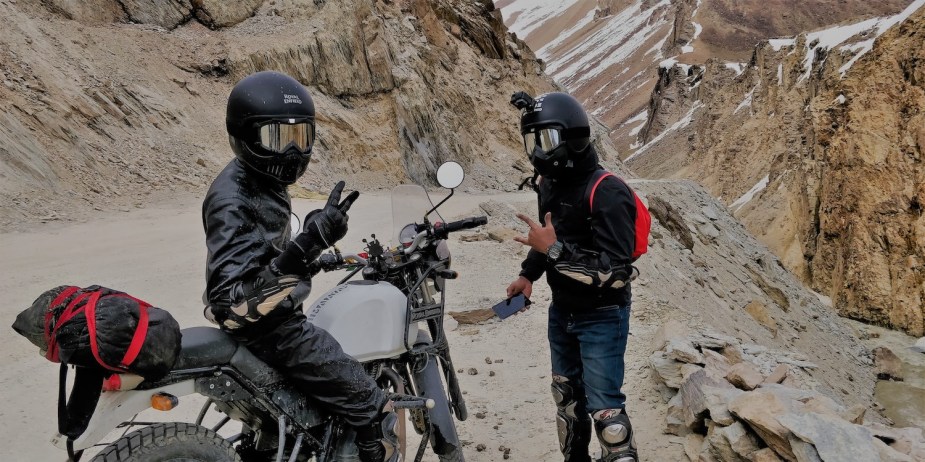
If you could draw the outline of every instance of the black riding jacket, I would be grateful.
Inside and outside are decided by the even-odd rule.
[[[263,270],[289,245],[291,208],[290,197],[285,185],[265,179],[258,175],[248,174],[243,165],[236,159],[229,163],[213,182],[203,203],[202,214],[207,246],[206,286],[205,301],[215,314],[241,302],[247,295],[246,283],[254,279]],[[302,301],[311,287],[307,282],[296,290],[304,294],[298,302]]]
[[[550,261],[545,254],[532,249],[522,264],[521,275],[533,282],[545,273],[553,294],[553,301],[558,307],[579,311],[614,305],[625,305],[631,301],[631,289],[628,279],[631,273],[632,254],[635,244],[636,203],[632,190],[621,180],[611,176],[601,182],[596,191],[592,211],[589,202],[590,182],[599,168],[596,153],[592,157],[593,163],[579,169],[569,178],[557,180],[543,179],[539,182],[538,203],[540,222],[544,224],[544,215],[550,211],[558,240],[564,243],[563,251],[556,262]],[[613,288],[621,283],[626,280],[624,287]]]

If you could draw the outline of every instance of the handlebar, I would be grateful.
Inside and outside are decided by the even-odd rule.
[[[457,221],[446,223],[438,224],[434,226],[434,235],[439,239],[446,239],[449,233],[450,233],[473,228],[487,224],[487,216],[481,216],[479,217],[472,217]]]

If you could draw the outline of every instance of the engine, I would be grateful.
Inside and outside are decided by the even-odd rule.
[[[324,329],[337,339],[345,352],[361,362],[394,357],[407,351],[404,336],[407,323],[407,297],[398,289],[389,283],[366,280],[357,280],[336,286],[313,303],[306,311],[307,319],[316,326]],[[417,324],[409,327],[409,345],[417,338]]]

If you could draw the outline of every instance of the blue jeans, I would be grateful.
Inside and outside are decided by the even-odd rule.
[[[624,378],[624,357],[629,333],[630,303],[624,306],[610,306],[583,312],[573,312],[551,305],[549,311],[548,336],[551,352],[552,374],[565,377],[580,390],[583,384],[584,396],[577,397],[591,415],[598,410],[624,408],[626,395],[621,391]]]

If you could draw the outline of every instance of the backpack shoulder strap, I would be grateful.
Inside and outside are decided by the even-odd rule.
[[[589,212],[593,212],[593,205],[596,191],[601,182],[608,177],[615,176],[613,173],[603,169],[599,169],[592,177],[591,182],[589,182],[590,186],[589,194],[586,195],[589,197]]]

